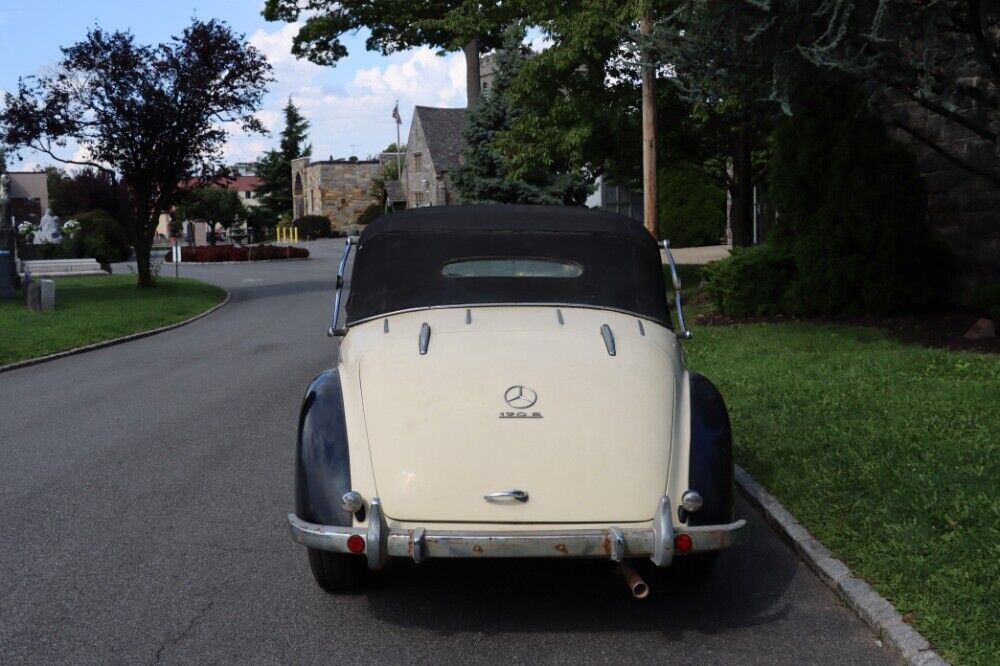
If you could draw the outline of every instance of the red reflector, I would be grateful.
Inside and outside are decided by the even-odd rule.
[[[676,535],[674,542],[675,547],[677,551],[682,553],[690,551],[693,545],[691,537],[688,534],[683,533]]]
[[[364,551],[365,547],[365,541],[363,537],[357,534],[349,536],[347,543],[348,550],[352,553],[360,553]]]

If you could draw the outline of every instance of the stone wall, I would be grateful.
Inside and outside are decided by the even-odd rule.
[[[379,205],[379,199],[371,193],[372,181],[379,172],[379,161],[349,161],[343,160],[312,162],[305,158],[292,161],[293,203],[294,214],[296,218],[306,215],[321,215],[330,219],[332,231],[355,232],[354,226],[362,212],[371,205]]]
[[[1000,282],[1000,189],[993,183],[958,166],[944,156],[900,130],[896,130],[894,136],[910,148],[916,156],[928,195],[928,218],[931,225],[954,251],[960,299],[967,299],[974,287]],[[914,104],[901,103],[893,106],[891,112],[911,127],[918,128],[921,134],[939,143],[949,152],[985,171],[1000,174],[996,145],[978,137],[967,130]]]

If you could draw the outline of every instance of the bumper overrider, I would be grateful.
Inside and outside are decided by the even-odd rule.
[[[665,567],[672,563],[675,552],[695,554],[719,550],[746,541],[748,529],[744,519],[727,524],[673,528],[669,497],[663,496],[659,501],[652,526],[638,529],[611,527],[601,529],[526,531],[468,531],[428,530],[421,527],[406,529],[388,528],[379,498],[371,499],[367,527],[346,527],[315,524],[301,520],[293,513],[287,514],[293,541],[310,548],[339,553],[365,553],[370,569],[382,569],[388,557],[407,558],[417,562],[430,558],[543,558],[547,557],[604,558],[620,563],[627,557],[647,556],[656,566]],[[363,537],[363,550],[357,551],[359,539],[352,539],[353,550],[348,543],[351,537]]]

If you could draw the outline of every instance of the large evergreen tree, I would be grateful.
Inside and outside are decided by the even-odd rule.
[[[452,173],[452,180],[463,202],[518,203],[582,205],[589,191],[588,180],[580,171],[554,168],[551,164],[537,164],[532,171],[514,176],[495,140],[498,134],[510,130],[523,112],[509,93],[510,84],[517,76],[525,62],[526,52],[523,43],[523,30],[511,28],[505,36],[503,46],[496,54],[496,68],[493,85],[482,97],[478,106],[470,111],[464,133],[468,146],[464,153],[461,166]]]
[[[269,150],[257,161],[256,172],[265,181],[256,189],[262,205],[275,220],[284,215],[291,216],[293,208],[293,186],[291,172],[291,161],[298,158],[311,156],[312,146],[306,142],[309,124],[290,98],[284,109],[285,123],[278,150]]]

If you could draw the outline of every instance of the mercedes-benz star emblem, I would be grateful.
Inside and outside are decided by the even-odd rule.
[[[519,385],[515,385],[507,389],[504,396],[507,404],[516,409],[527,409],[536,403],[537,399],[537,393],[533,390],[525,386]]]

